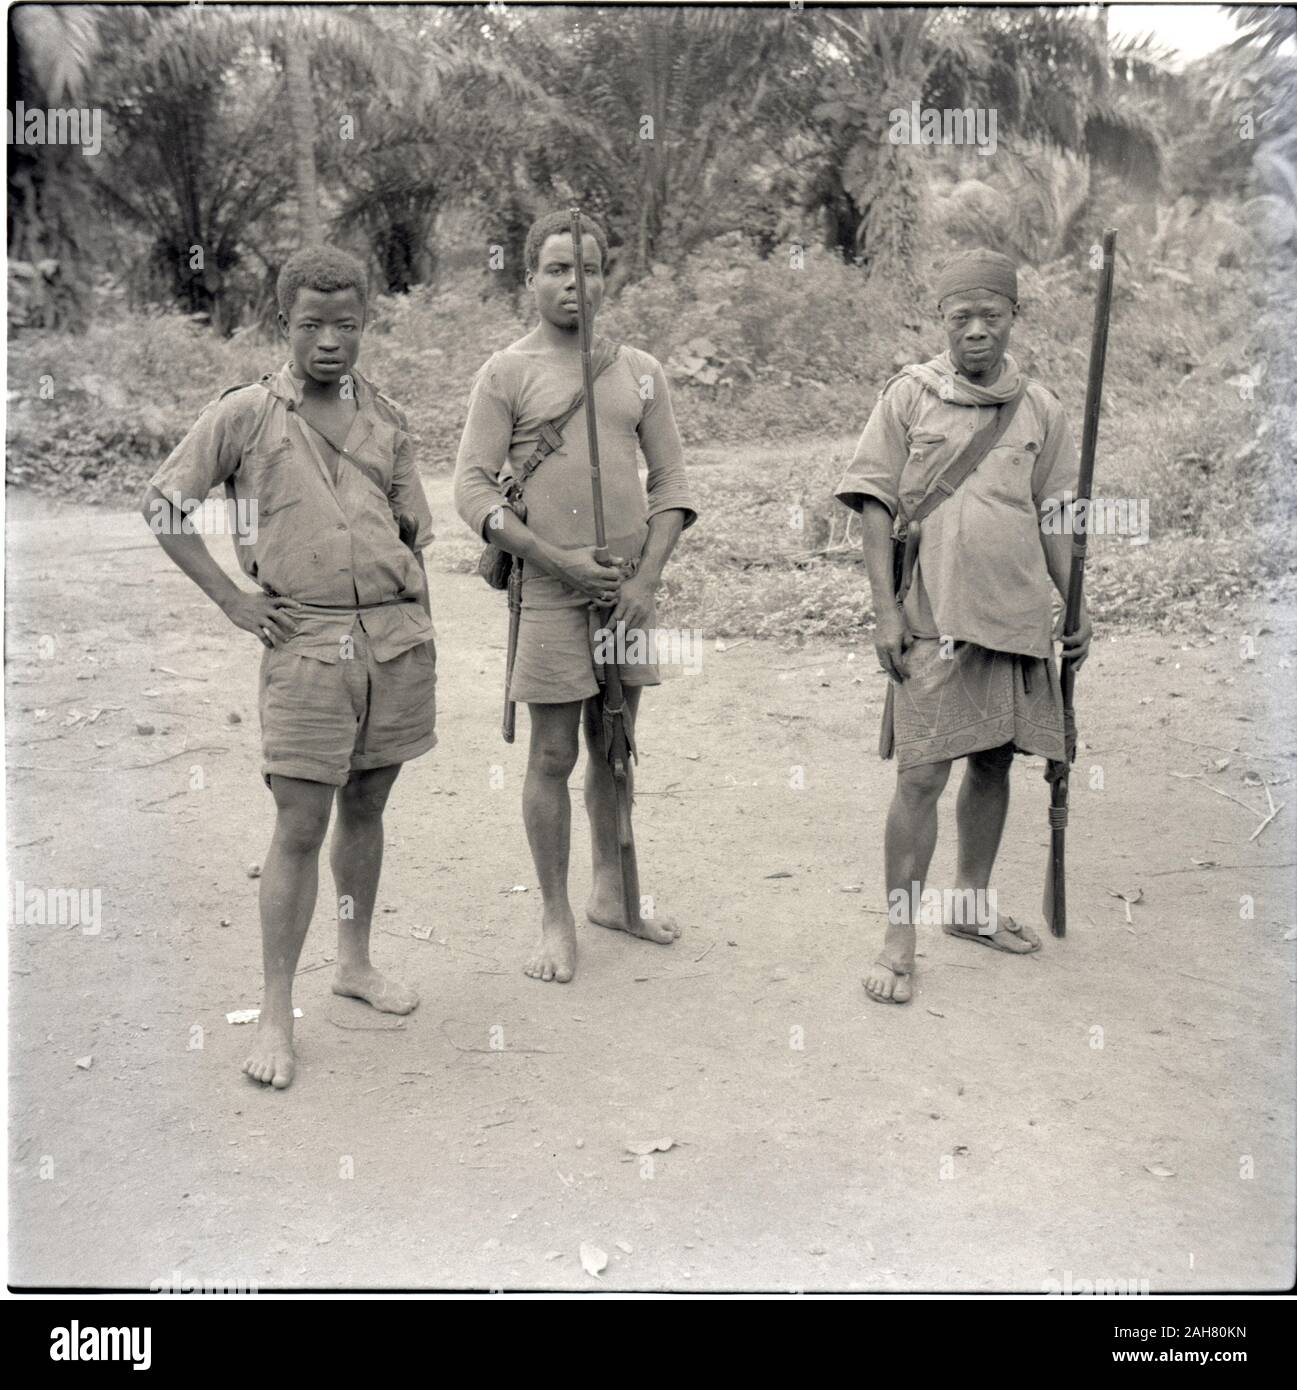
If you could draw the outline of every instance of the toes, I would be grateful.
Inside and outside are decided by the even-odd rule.
[[[647,939],[658,944],[670,944],[681,936],[681,928],[670,919],[641,919],[641,934]]]
[[[912,996],[912,984],[910,976],[898,974],[889,970],[884,973],[872,974],[864,978],[863,985],[868,996],[878,1002],[893,1002],[899,1004],[907,1003]]]
[[[554,978],[557,982],[564,983],[570,982],[573,977],[574,970],[569,966],[564,966],[556,969]]]

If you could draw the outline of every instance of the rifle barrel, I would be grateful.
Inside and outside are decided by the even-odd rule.
[[[588,447],[590,458],[592,496],[597,550],[602,553],[606,548],[605,526],[598,445],[591,346],[591,335],[584,269],[582,216],[578,208],[572,208],[571,213],[571,236],[574,261]]]
[[[1076,498],[1077,502],[1088,502],[1092,494],[1115,265],[1116,230],[1108,229],[1104,234],[1102,246],[1103,270],[1095,306],[1083,423],[1082,446]],[[1079,530],[1074,528],[1071,564],[1064,631],[1071,634],[1079,623],[1084,569],[1088,536],[1088,509],[1085,509]]]
[[[1076,672],[1074,661],[1062,660],[1060,678],[1064,723],[1064,760],[1050,762],[1046,773],[1051,785],[1049,820],[1051,833],[1043,912],[1055,937],[1066,935],[1065,847],[1069,792],[1069,769],[1077,748],[1074,703]],[[1095,305],[1076,502],[1088,503],[1092,493],[1115,264],[1116,231],[1110,229],[1104,232],[1102,277]],[[1089,521],[1087,505],[1079,519],[1073,514],[1072,543],[1063,631],[1067,636],[1075,632],[1080,621]]]

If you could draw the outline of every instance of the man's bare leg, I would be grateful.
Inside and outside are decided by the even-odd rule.
[[[260,882],[259,898],[263,951],[264,993],[255,1041],[242,1069],[253,1079],[281,1089],[290,1085],[294,1075],[292,984],[302,946],[314,909],[318,886],[318,857],[327,829],[335,789],[331,785],[272,774],[270,781],[277,808],[273,835]]]
[[[330,858],[339,903],[337,968],[332,988],[334,994],[362,999],[383,1013],[406,1014],[415,1008],[420,1000],[415,990],[386,978],[370,962],[369,947],[372,919],[383,856],[383,812],[392,787],[400,771],[400,764],[353,772],[337,797],[337,819],[331,845]]]
[[[986,893],[1001,840],[1010,798],[1010,773],[1013,757],[1012,744],[969,754],[956,805],[958,844],[956,888]],[[1039,939],[1033,933],[1023,936],[1021,927],[1016,931],[1000,928],[996,921],[984,924],[964,923],[959,925],[991,937],[1008,952],[1026,954],[1039,948]],[[991,929],[982,932],[983,925]]]
[[[523,970],[529,977],[546,981],[568,982],[573,978],[576,961],[576,932],[567,886],[570,846],[571,809],[568,782],[577,760],[581,701],[558,704],[529,704],[531,736],[523,796],[524,823],[543,899],[540,943]]]
[[[864,980],[866,992],[877,1001],[907,1003],[912,996],[916,927],[910,919],[912,884],[917,883],[920,897],[936,844],[938,801],[950,775],[950,761],[938,763],[923,764],[898,771],[896,788],[888,813],[885,834],[885,871],[888,894],[888,921],[881,953]],[[893,907],[898,889],[905,896],[902,907]]]
[[[680,929],[673,919],[655,914],[643,915],[638,902],[632,904],[634,919],[627,923],[624,902],[621,850],[618,839],[616,785],[602,742],[601,695],[584,701],[583,723],[587,753],[587,763],[584,786],[585,802],[591,830],[593,867],[593,889],[585,911],[591,923],[624,932],[658,944],[670,944],[680,936]],[[625,686],[623,690],[630,728],[633,733],[641,687]],[[638,899],[638,866],[633,846],[629,852],[632,890]],[[633,764],[627,768],[627,791],[633,797]]]

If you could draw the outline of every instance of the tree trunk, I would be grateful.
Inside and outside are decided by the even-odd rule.
[[[314,146],[316,125],[311,86],[309,52],[301,36],[289,34],[284,45],[288,114],[293,143],[293,167],[300,241],[303,245],[322,241],[319,214]]]

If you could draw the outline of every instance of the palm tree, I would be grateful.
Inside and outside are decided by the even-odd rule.
[[[304,244],[321,240],[315,157],[316,124],[312,92],[310,56],[305,42],[287,33],[282,45],[288,117],[293,137],[293,166],[300,242]]]
[[[1075,10],[915,10],[887,9],[825,14],[827,44],[822,52],[824,98],[813,111],[823,151],[809,186],[807,206],[828,214],[827,241],[870,267],[910,275],[918,242],[924,190],[923,150],[890,143],[885,134],[888,112],[915,102],[940,108],[993,107],[1020,160],[1037,145],[1082,159],[1093,196],[1100,171],[1121,168],[1147,186],[1155,186],[1161,162],[1159,131],[1131,89],[1132,78],[1165,73],[1165,55],[1148,44],[1129,46],[1113,56],[1103,27]]]
[[[322,242],[325,230],[320,208],[316,148],[322,129],[315,103],[316,76],[322,67],[341,67],[363,82],[385,83],[395,95],[413,91],[422,82],[437,82],[449,55],[431,40],[417,56],[406,46],[393,40],[365,6],[330,6],[190,7],[175,31],[157,30],[157,41],[142,56],[147,60],[156,56],[157,44],[185,44],[190,61],[202,62],[214,50],[236,40],[253,45],[276,63],[284,77],[283,104],[291,139],[291,159],[299,243]]]
[[[541,121],[558,119],[561,105],[522,76],[507,45],[497,45],[481,12],[459,11],[430,15],[427,11],[402,7],[376,17],[390,40],[409,52],[435,46],[442,64],[431,80],[411,90],[395,92],[381,84],[365,83],[364,97],[357,102],[352,74],[340,72],[337,85],[357,115],[357,138],[343,155],[341,145],[321,162],[322,173],[343,191],[333,226],[344,236],[360,234],[368,244],[388,293],[400,293],[431,278],[435,257],[431,242],[437,216],[452,195],[465,203],[478,193],[495,214],[508,203],[510,180],[495,177],[518,143],[520,126],[535,130]],[[493,22],[513,23],[508,14],[487,17]]]
[[[99,87],[112,140],[92,166],[90,181],[95,197],[117,220],[140,234],[144,250],[132,272],[133,280],[161,287],[192,314],[207,314],[218,331],[229,331],[242,305],[236,286],[253,227],[284,202],[292,181],[281,157],[287,134],[281,106],[273,101],[278,76],[239,30],[212,26],[198,35],[186,10],[149,11],[134,5],[111,11],[103,29]]]
[[[8,188],[9,192],[8,245],[11,291],[11,318],[48,328],[77,325],[91,284],[82,203],[88,161],[69,146],[13,144],[9,149]],[[29,5],[10,10],[14,39],[14,97],[28,107],[54,107],[81,101],[100,52],[99,11],[88,7]]]
[[[913,263],[917,237],[921,174],[910,151],[885,137],[890,111],[906,109],[926,92],[937,69],[944,61],[955,71],[970,74],[986,64],[987,52],[979,35],[964,20],[929,9],[856,10],[848,16],[827,12],[828,63],[832,78],[817,114],[836,127],[832,147],[836,181],[841,189],[837,218],[840,227],[843,205],[859,215],[850,247],[872,269],[884,267],[905,275]]]
[[[795,53],[810,31],[803,15],[672,6],[608,11],[593,7],[534,13],[511,37],[520,64],[552,98],[554,113],[532,118],[525,158],[538,192],[552,201],[578,193],[622,247],[620,274],[645,275],[655,261],[683,255],[702,241],[731,230],[749,230],[751,197],[763,183],[762,164],[771,158],[769,123],[797,75]]]
[[[1210,112],[1219,121],[1226,121],[1236,136],[1246,120],[1254,137],[1245,143],[1251,158],[1247,173],[1258,205],[1253,212],[1268,225],[1268,236],[1280,245],[1297,237],[1297,78],[1294,50],[1297,45],[1297,19],[1289,7],[1241,6],[1230,8],[1238,34],[1209,74]]]

